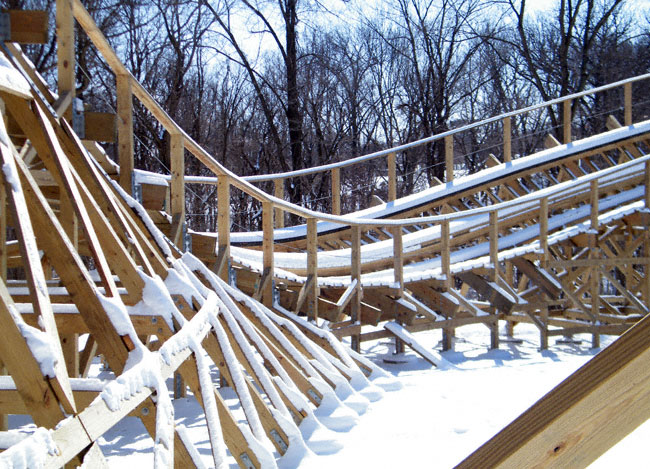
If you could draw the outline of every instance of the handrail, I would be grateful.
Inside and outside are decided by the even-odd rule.
[[[508,112],[427,137],[405,144],[338,162],[292,171],[278,173],[259,175],[243,176],[242,179],[251,182],[260,182],[308,175],[329,170],[342,168],[394,153],[398,153],[431,142],[504,119],[513,117],[539,109],[604,91],[650,78],[650,72],[639,76],[629,78],[605,85],[547,101],[520,109]]]
[[[168,132],[183,135],[185,147],[209,169],[218,176],[225,176],[229,181],[233,185],[261,202],[271,202],[275,208],[281,208],[285,211],[307,219],[313,218],[323,221],[327,221],[347,226],[410,226],[416,224],[437,222],[442,220],[455,218],[455,214],[449,214],[397,220],[382,220],[380,224],[376,219],[355,218],[324,213],[305,208],[271,195],[252,185],[250,179],[244,179],[223,166],[185,132],[166,112],[130,72],[126,69],[80,0],[72,0],[73,14],[99,51],[106,59],[114,73],[128,76],[132,82],[133,93],[164,127]],[[488,119],[489,122],[505,117],[516,115],[521,112],[562,102],[572,97],[581,97],[595,91],[589,90],[564,97],[499,116]],[[451,135],[455,132],[449,131],[435,136],[378,153],[384,156],[401,148],[409,148],[415,144]],[[606,89],[650,77],[650,73],[600,87],[595,90]],[[481,123],[467,125],[463,128],[472,128]],[[488,206],[476,210],[488,209]]]
[[[281,199],[283,184],[277,183],[289,175],[304,175],[326,170],[333,171],[332,186],[333,193],[340,192],[340,168],[373,158],[388,156],[389,174],[389,199],[394,201],[396,194],[395,153],[439,139],[444,139],[447,183],[453,179],[453,134],[503,119],[503,134],[504,161],[511,161],[511,117],[526,112],[564,102],[563,115],[564,144],[571,142],[571,100],[590,94],[624,85],[625,126],[632,125],[632,82],[650,78],[649,73],[500,115],[414,142],[349,160],[295,172],[242,178],[223,166],[184,131],[164,110],[149,93],[124,66],[80,0],[70,0],[73,15],[116,75],[118,99],[118,153],[121,169],[120,184],[130,186],[133,168],[133,134],[132,97],[135,96],[171,135],[175,144],[175,151],[171,153],[172,164],[171,185],[173,238],[176,243],[184,220],[184,188],[186,181],[184,173],[184,150],[186,149],[217,176],[218,229],[215,271],[224,279],[228,279],[230,258],[230,190],[233,185],[263,204],[263,272],[255,294],[269,306],[273,305],[272,280],[274,273],[274,214],[279,220],[285,211],[306,219],[307,235],[308,278],[297,299],[297,309],[305,303],[310,319],[318,319],[318,242],[317,221],[325,221],[353,228],[353,244],[351,248],[351,275],[360,276],[360,227],[390,227],[393,234],[394,282],[398,298],[404,290],[402,235],[402,227],[427,223],[440,223],[443,231],[449,234],[449,221],[468,216],[467,211],[447,214],[397,220],[393,219],[358,218],[317,212]],[[473,209],[472,214],[490,213],[490,258],[496,268],[499,230],[498,210],[526,203],[539,203],[540,221],[547,217],[549,195],[555,194],[552,187],[506,202]],[[639,164],[645,164],[644,182],[646,207],[650,209],[650,154],[583,177],[580,186],[573,188],[581,190],[584,183],[591,182],[591,189],[597,189],[599,179]],[[276,181],[275,193],[281,197],[268,194],[251,183],[271,179]],[[449,272],[449,242],[445,242],[443,256],[443,272]],[[597,205],[592,202],[592,224],[597,224]],[[361,289],[355,288],[355,302],[360,301]],[[650,133],[650,122],[645,122],[639,130],[646,129]],[[358,321],[358,310],[354,311],[351,320]],[[333,206],[336,213],[340,205],[340,199]],[[492,275],[498,280],[497,268]],[[540,233],[541,240],[548,233]]]

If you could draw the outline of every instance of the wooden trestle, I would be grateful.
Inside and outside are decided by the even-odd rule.
[[[573,411],[566,406],[551,415],[545,411],[568,396],[582,406],[593,398],[573,393],[582,382],[599,388],[601,366],[614,387],[633,372],[641,375],[639,393],[624,386],[622,399],[630,392],[647,417],[649,370],[639,365],[650,347],[639,335],[646,327],[650,301],[650,122],[632,123],[631,84],[649,76],[633,78],[592,92],[619,86],[624,89],[625,126],[609,118],[609,132],[581,141],[571,142],[571,119],[564,119],[564,145],[549,137],[546,151],[512,160],[511,120],[520,110],[499,117],[504,129],[502,160],[492,157],[483,173],[453,179],[454,130],[430,139],[445,139],[448,181],[409,205],[397,199],[395,161],[400,149],[387,150],[388,194],[396,209],[374,216],[340,216],[341,170],[355,161],[322,169],[332,172],[333,214],[316,213],[283,201],[283,177],[261,175],[255,180],[275,180],[275,195],[269,195],[222,167],[173,121],[122,64],[79,0],[57,0],[58,91],[50,91],[14,41],[43,41],[44,13],[16,13],[11,35],[3,45],[5,77],[0,89],[4,112],[0,124],[0,235],[0,325],[5,333],[0,345],[0,359],[9,376],[0,380],[0,414],[29,413],[37,426],[54,430],[29,437],[47,444],[41,452],[45,468],[83,462],[99,467],[105,462],[96,440],[127,415],[138,416],[154,439],[156,466],[192,467],[193,445],[175,425],[164,380],[175,375],[178,396],[190,389],[204,410],[216,467],[225,457],[226,448],[242,467],[274,466],[272,451],[261,442],[269,441],[280,456],[293,444],[304,445],[297,427],[326,398],[336,400],[336,391],[382,372],[356,353],[350,354],[337,340],[349,336],[352,348],[359,352],[362,342],[397,335],[418,349],[411,332],[442,328],[444,349],[450,348],[456,327],[484,323],[498,348],[500,323],[511,333],[518,322],[532,323],[539,329],[541,350],[547,348],[550,336],[589,333],[596,348],[601,334],[620,334],[641,320],[622,340],[542,402],[468,460],[506,462],[537,456],[524,437],[546,438],[544,430],[529,421],[540,414],[559,426]],[[74,94],[74,23],[75,19],[116,75],[117,117],[88,112],[83,140],[69,123]],[[139,100],[171,135],[171,178],[161,191],[144,187],[142,204],[130,197],[133,193],[133,96]],[[190,233],[194,255],[182,252],[185,217],[185,149],[215,174],[218,191],[218,234]],[[263,228],[258,241],[244,244],[230,233],[230,192],[234,186],[263,204]],[[567,433],[555,453],[584,450],[588,461],[634,426],[615,424],[616,429],[581,446]],[[209,366],[217,367],[223,384],[234,386],[246,417],[239,423],[210,379]],[[101,356],[117,378],[106,383],[87,377],[94,359]],[[286,212],[306,219],[295,236],[279,238],[274,228],[283,226]],[[114,140],[114,132],[99,132],[98,127],[117,129],[119,167],[108,159],[97,141]],[[565,110],[586,91],[526,110],[563,103]],[[0,458],[29,449],[29,442],[9,448]],[[385,328],[366,333],[363,326],[385,324]],[[625,359],[626,369],[616,370],[612,362]],[[79,335],[89,334],[84,348],[79,350]],[[169,198],[169,214],[161,211],[164,198]],[[434,365],[438,357],[422,351]],[[523,435],[512,447],[512,434]],[[584,406],[574,411],[584,418]]]

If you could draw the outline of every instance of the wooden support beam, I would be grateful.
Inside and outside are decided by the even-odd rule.
[[[554,279],[547,274],[544,270],[539,268],[530,261],[522,257],[512,259],[512,263],[519,271],[525,275],[536,285],[541,289],[550,297],[553,299],[558,299],[562,291],[562,289],[556,284]]]
[[[511,134],[512,136],[511,127],[511,117],[505,117],[502,122],[503,122],[503,159],[504,163],[510,162],[512,160],[511,141]]]
[[[120,168],[119,183],[123,190],[132,196],[132,182],[134,166],[134,151],[133,118],[132,79],[130,75],[122,74],[116,74],[117,111],[118,151],[118,159]]]
[[[170,192],[170,204],[169,211],[172,217],[179,216],[183,225],[185,222],[185,161],[184,137],[180,134],[170,134],[170,147],[169,149],[171,177]]]
[[[284,179],[274,179],[274,197],[284,200]],[[276,228],[284,228],[284,212],[281,207],[276,207],[275,212],[274,222]]]
[[[632,125],[633,121],[632,114],[632,83],[631,82],[623,84],[624,90],[624,125],[628,126]]]
[[[52,343],[56,363],[54,367],[55,378],[53,382],[59,400],[66,411],[71,412],[76,411],[61,347],[59,336],[48,294],[42,287],[45,283],[45,277],[39,256],[39,248],[36,243],[34,224],[30,218],[28,209],[29,205],[20,187],[20,181],[7,178],[18,178],[17,161],[22,162],[4,143],[0,143],[0,159],[3,167],[3,171],[0,177],[6,193],[9,211],[12,215],[14,229],[19,242],[20,253],[23,260],[23,267],[30,295],[30,299],[35,311],[40,316],[42,329]]]
[[[361,226],[352,226],[351,249],[351,282],[355,283],[355,290],[350,305],[350,314],[352,322],[357,324],[361,319],[361,302],[362,298],[361,281]],[[360,337],[358,333],[351,336],[351,347],[356,353],[360,352]]]
[[[394,201],[397,197],[397,187],[396,164],[396,153],[389,153],[387,157],[388,175],[388,201]]]
[[[273,218],[274,212],[274,208],[272,202],[263,202],[263,277],[266,276],[266,281],[264,285],[260,284],[263,304],[268,307],[273,307],[273,294],[274,288],[273,284],[274,266],[274,222]]]
[[[597,178],[590,183],[590,197],[591,209],[590,214],[591,232],[589,235],[590,259],[597,259],[601,256],[598,247],[598,231],[599,225],[598,221],[599,209],[599,186]],[[600,307],[600,274],[599,276],[600,269],[596,267],[591,267],[589,274],[591,305],[591,315],[595,318],[599,317]],[[598,332],[594,332],[592,336],[592,348],[600,348],[600,337]],[[595,320],[594,323],[599,322]]]
[[[74,27],[74,18],[72,14],[72,6],[70,0],[56,0],[56,24],[58,93],[60,97],[65,93],[69,93],[74,100],[76,87],[75,78],[76,69]],[[71,122],[72,112],[70,109],[64,115]]]
[[[332,203],[332,214],[337,215],[341,215],[341,189],[340,168],[333,168],[331,171],[331,181]]]
[[[445,166],[446,172],[445,181],[448,182],[452,181],[454,178],[454,146],[453,135],[449,135],[444,138],[445,148]]]
[[[452,283],[450,263],[450,228],[448,219],[444,219],[441,223],[441,261],[442,273],[445,277],[444,283],[446,289],[452,288]]]
[[[568,99],[563,102],[563,143],[567,144],[572,141],[572,134],[571,136],[572,128],[572,109],[571,111],[572,104],[572,100]]]
[[[456,275],[462,280],[473,288],[487,301],[488,301],[499,310],[508,314],[514,305],[512,299],[505,297],[502,292],[480,276],[472,272],[465,272]]]
[[[84,123],[85,129],[84,136],[84,140],[90,141],[112,143],[116,142],[117,126],[117,116],[113,113],[100,112],[92,111],[84,111]]]
[[[217,188],[217,228],[218,232],[217,243],[217,259],[215,271],[220,278],[227,282],[229,281],[230,247],[230,181],[229,177],[225,175],[221,175],[218,179]]]
[[[10,10],[6,13],[9,15],[10,29],[9,38],[5,41],[22,44],[46,44],[49,40],[48,36],[49,26],[48,22],[49,16],[48,11],[36,10]]]
[[[404,264],[403,251],[402,226],[396,226],[392,227],[393,243],[393,259],[394,281],[398,288],[397,296],[400,297],[403,295],[404,287],[403,264]]]
[[[317,321],[318,317],[318,303],[317,299],[319,294],[319,289],[317,280],[318,276],[318,269],[317,220],[316,218],[307,218],[307,269],[309,285],[306,292],[307,296],[307,314],[311,321]]]
[[[17,324],[12,312],[15,307],[3,280],[0,284],[0,326],[3,332],[3,338],[0,342],[0,354],[4,365],[8,370],[12,377],[25,406],[37,425],[53,429],[61,420],[65,419],[65,413],[59,402],[64,402],[75,403],[70,387],[70,399],[57,395],[51,386],[49,381],[40,368],[39,364]],[[73,403],[72,409],[76,410]],[[67,375],[61,378],[67,379]]]
[[[650,316],[646,317],[589,361],[458,465],[460,469],[480,467],[528,467],[533,460],[540,467],[586,467],[631,431],[650,418],[650,368],[646,365],[650,359]]]
[[[499,257],[498,240],[499,236],[498,217],[498,210],[492,210],[489,214],[489,245],[490,259],[493,269],[493,276],[492,281],[497,282],[499,277],[500,268],[499,261]]]
[[[540,229],[539,240],[540,248],[542,252],[541,261],[542,268],[546,268],[550,258],[548,246],[548,198],[543,196],[540,200],[539,215],[539,231]]]

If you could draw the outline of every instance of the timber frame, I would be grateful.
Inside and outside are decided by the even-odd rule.
[[[154,440],[156,466],[199,467],[188,433],[173,422],[165,379],[174,376],[174,396],[183,396],[189,388],[205,412],[215,466],[230,456],[242,467],[261,467],[286,453],[291,444],[304,445],[298,427],[325,400],[349,391],[351,381],[366,385],[382,371],[358,354],[364,341],[394,336],[396,353],[406,344],[436,364],[411,333],[441,328],[444,350],[451,349],[456,328],[469,324],[484,324],[494,348],[499,347],[501,323],[512,336],[516,323],[532,323],[539,329],[541,350],[549,347],[549,337],[590,333],[592,347],[600,347],[600,334],[625,334],[462,464],[472,468],[477,461],[508,465],[534,457],[542,463],[565,457],[587,464],[650,415],[650,370],[642,365],[650,346],[645,339],[650,303],[650,122],[633,121],[632,86],[648,74],[498,116],[416,142],[339,163],[292,173],[241,178],[222,166],[177,125],[125,67],[79,0],[57,0],[58,90],[51,91],[16,44],[43,41],[48,16],[42,12],[12,12],[12,31],[2,46],[8,78],[1,82],[0,173],[0,321],[6,336],[0,343],[0,360],[8,376],[0,381],[0,414],[29,413],[38,427],[49,428],[8,449],[0,458],[29,449],[29,440],[46,441],[41,454],[46,468],[84,462],[99,467],[106,461],[96,440],[127,415],[139,417]],[[624,123],[610,116],[608,132],[573,142],[571,118],[564,119],[563,144],[549,137],[546,150],[514,158],[511,151],[511,118],[559,103],[570,112],[572,100],[618,87],[623,89]],[[84,112],[85,126],[74,126],[74,23],[86,34],[115,75],[117,116]],[[171,135],[171,173],[159,187],[142,187],[142,201],[134,200],[133,100],[134,96]],[[396,154],[443,138],[446,151],[447,181],[423,193],[416,202],[397,199]],[[341,168],[386,157],[390,209],[341,216]],[[477,175],[453,178],[454,138],[462,132],[495,122],[503,124],[502,158],[490,157],[489,168]],[[218,233],[190,233],[193,254],[184,252],[186,184],[217,184]],[[286,179],[331,171],[333,214],[317,213],[283,200]],[[230,231],[230,197],[233,190],[242,191],[262,204],[262,232],[243,238]],[[233,386],[246,415],[237,420],[210,378],[210,366],[219,370],[220,384]],[[106,383],[88,377],[94,359],[101,356],[116,376]],[[185,174],[186,152],[214,173],[214,178],[194,178]],[[624,402],[605,402],[603,413],[588,418],[586,409],[614,390]],[[571,418],[587,422],[578,438],[571,432],[553,435],[547,428],[564,428]],[[116,140],[119,166],[110,161],[99,143]],[[280,232],[288,212],[304,219],[305,225]],[[34,337],[49,345],[50,362],[34,347]],[[251,183],[274,180],[274,194],[267,194]],[[606,419],[611,411],[636,418]],[[129,357],[141,356],[139,363],[127,369]],[[79,336],[88,333],[84,349],[79,349]],[[338,341],[349,337],[351,351]],[[366,325],[385,326],[366,333]],[[630,373],[640,377],[632,387]]]

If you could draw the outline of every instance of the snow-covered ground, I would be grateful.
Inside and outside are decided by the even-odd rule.
[[[383,358],[392,356],[392,341],[387,339],[363,344],[364,354],[400,380],[404,387],[398,391],[386,392],[383,398],[372,403],[356,425],[338,432],[321,427],[311,434],[307,444],[319,456],[302,461],[299,467],[355,467],[378,468],[413,467],[447,468],[453,467],[557,384],[597,353],[590,348],[590,336],[575,336],[583,343],[559,345],[550,340],[550,351],[538,352],[538,334],[532,326],[521,324],[515,330],[515,336],[522,343],[502,342],[499,350],[488,350],[489,332],[483,325],[469,326],[458,329],[454,352],[446,352],[441,355],[453,365],[440,371],[408,350],[405,355],[406,363],[397,365],[383,362]],[[128,417],[99,440],[111,467],[122,469],[153,467],[152,442],[139,420]],[[644,449],[650,435],[650,424],[646,423],[590,466],[596,469],[616,467],[635,468],[649,467]],[[199,451],[207,468],[212,462],[208,448],[208,436],[200,407],[191,399],[180,399],[174,403],[177,424],[184,425]],[[440,350],[441,331],[415,333],[417,340],[428,348]],[[33,426],[25,423],[24,417],[11,417],[10,424],[14,427],[23,425],[23,431]],[[603,347],[612,342],[616,337],[602,336]],[[294,461],[280,461],[282,467],[294,467]],[[232,406],[235,416],[244,419],[241,410]],[[233,393],[229,402],[237,402]]]

